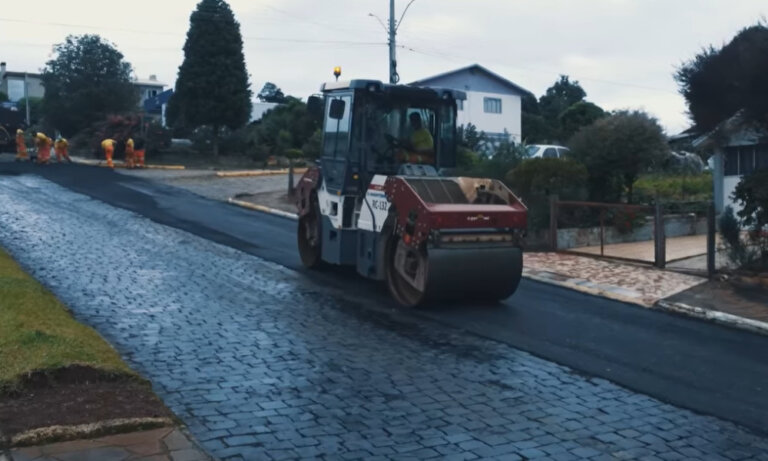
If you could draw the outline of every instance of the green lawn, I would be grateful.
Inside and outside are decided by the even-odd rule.
[[[0,250],[0,390],[15,387],[23,376],[32,371],[51,370],[74,364],[88,365],[108,372],[134,374],[120,358],[116,351],[94,330],[77,322],[60,302],[47,290],[20,268],[4,251]]]

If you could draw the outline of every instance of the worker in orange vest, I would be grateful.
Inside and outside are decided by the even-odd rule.
[[[54,144],[54,148],[56,156],[58,163],[62,163],[64,159],[71,164],[71,160],[68,154],[68,141],[64,138],[58,137]]]
[[[134,153],[135,162],[135,166],[139,168],[145,168],[145,141],[141,138],[139,138],[136,144],[136,147]]]
[[[40,132],[36,134],[36,143],[38,151],[37,156],[37,164],[48,164],[50,159],[51,153],[51,148],[53,144],[52,138],[47,137],[44,133]]]
[[[116,141],[112,139],[108,138],[102,141],[101,145],[107,162],[107,167],[114,168],[113,158],[115,145],[116,145]]]
[[[17,150],[16,161],[22,161],[27,159],[28,155],[26,145],[25,134],[23,130],[17,128],[16,137],[16,144]]]
[[[134,142],[132,138],[128,138],[125,144],[125,166],[128,168],[134,168],[135,164],[135,159]]]

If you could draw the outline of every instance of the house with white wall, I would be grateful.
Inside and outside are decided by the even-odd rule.
[[[148,79],[134,79],[132,83],[138,91],[139,100],[138,105],[139,107],[143,107],[146,101],[159,95],[164,92],[165,84],[158,81],[156,75],[150,75]]]
[[[15,71],[7,71],[6,62],[0,62],[0,91],[6,94],[10,102],[17,102],[25,97],[25,92],[27,92],[30,98],[42,98],[44,95],[44,88],[42,84],[42,75],[38,73],[23,72]]]
[[[493,146],[508,136],[511,141],[516,143],[524,139],[521,127],[522,111],[522,96],[530,92],[516,84],[478,64],[469,66],[419,80],[410,84],[414,86],[420,86],[460,90],[466,92],[468,98],[458,105],[457,125],[467,125],[471,123],[477,127],[478,131],[484,132],[492,146],[488,146],[488,150],[492,150]]]
[[[278,106],[278,103],[271,102],[254,101],[252,104],[252,109],[250,118],[249,123],[260,121],[267,112],[272,109]]]
[[[768,127],[762,127],[745,121],[741,112],[723,122],[713,131],[700,137],[693,141],[693,146],[711,154],[710,166],[712,164],[715,209],[719,215],[728,205],[737,211],[741,208],[732,198],[734,190],[743,177],[748,175],[759,169],[768,168]]]

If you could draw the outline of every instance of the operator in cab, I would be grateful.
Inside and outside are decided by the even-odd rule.
[[[420,113],[414,112],[410,114],[409,119],[412,131],[410,139],[402,141],[403,150],[399,154],[399,160],[406,163],[429,164],[434,164],[435,161],[434,140],[431,134],[427,128],[423,126],[423,122]]]

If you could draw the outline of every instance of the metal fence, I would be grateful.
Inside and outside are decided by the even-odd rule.
[[[626,261],[643,264],[651,264],[657,267],[712,276],[715,271],[716,239],[714,205],[710,202],[684,202],[658,203],[654,206],[580,201],[562,201],[554,195],[550,199],[550,218],[549,243],[552,250],[594,257]],[[665,228],[670,225],[674,233],[676,219],[691,226],[692,236],[684,228],[668,239]]]

